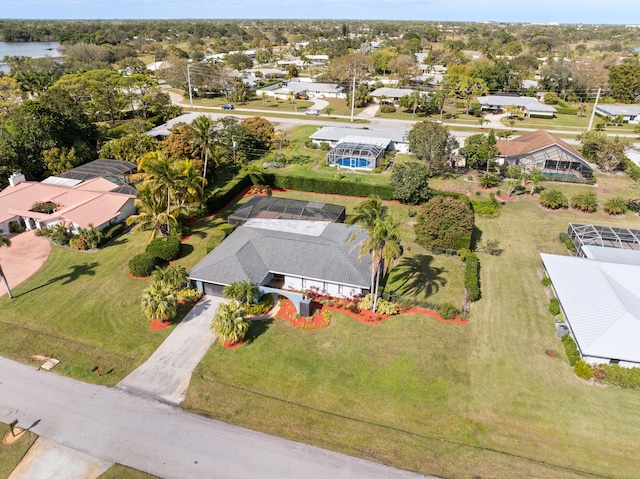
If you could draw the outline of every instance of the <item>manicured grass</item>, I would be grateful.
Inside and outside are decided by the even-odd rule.
[[[536,271],[543,267],[538,252],[567,254],[557,235],[572,221],[637,227],[637,217],[611,218],[601,212],[586,216],[572,211],[549,212],[538,207],[538,200],[521,196],[514,202],[505,205],[499,218],[476,218],[484,239],[499,239],[504,252],[500,257],[480,254],[482,299],[472,306],[469,326],[458,326],[411,315],[394,317],[375,326],[361,324],[335,313],[332,326],[320,331],[295,331],[282,321],[252,326],[247,344],[232,352],[213,346],[194,375],[185,406],[237,424],[408,469],[448,477],[534,477],[538,478],[591,477],[636,478],[640,463],[635,438],[640,435],[639,394],[613,387],[593,387],[574,377],[559,341],[555,339],[553,321]],[[631,181],[621,176],[598,176],[598,187],[555,183],[545,183],[571,196],[577,191],[608,189],[611,195],[625,194]],[[433,181],[434,188],[469,189],[475,197],[476,185],[460,178]],[[544,355],[547,348],[559,351],[557,359]],[[411,232],[405,224],[403,238]],[[480,197],[489,197],[483,189]]]
[[[100,474],[99,479],[152,479],[157,478],[157,476],[142,472],[119,464],[115,464],[111,467],[101,475]]]
[[[36,440],[37,436],[31,432],[26,431],[21,434],[22,437],[16,442],[10,445],[3,444],[2,441],[6,435],[12,433],[8,424],[0,423],[0,479],[5,479],[10,476],[13,471]]]
[[[54,245],[50,256],[43,267],[30,278],[13,290],[15,298],[11,300],[5,296],[0,299],[0,355],[37,366],[41,362],[29,358],[33,355],[50,355],[62,361],[52,371],[82,380],[107,385],[113,385],[146,360],[172,330],[174,325],[161,331],[152,331],[140,308],[141,291],[150,284],[150,279],[135,279],[128,276],[128,260],[135,254],[143,251],[149,238],[148,231],[135,234],[126,234],[116,239],[107,247],[92,253],[74,251]],[[210,218],[195,225],[192,229],[192,236],[182,250],[189,254],[174,263],[183,265],[188,269],[205,255],[207,224],[214,220]],[[178,323],[189,310],[190,306],[180,306],[174,324]],[[100,366],[101,378],[90,371],[96,364]]]

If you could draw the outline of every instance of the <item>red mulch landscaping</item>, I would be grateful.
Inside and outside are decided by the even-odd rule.
[[[240,341],[233,343],[229,341],[226,341],[222,343],[222,347],[226,349],[234,349],[239,348],[243,343],[244,345],[244,340],[240,340]]]
[[[151,277],[152,276],[147,276],[141,277],[132,275],[131,273],[127,273],[130,278],[137,279],[147,279]]]
[[[282,300],[281,305],[276,317],[286,320],[296,329],[321,329],[330,325],[331,321],[324,318],[321,313],[312,316],[310,322],[307,317],[294,318],[293,315],[297,312],[291,300]],[[395,315],[390,315],[377,313],[373,314],[370,310],[360,310],[357,314],[347,309],[324,305],[314,302],[313,309],[323,311],[341,312],[364,324],[378,324]],[[451,323],[461,325],[467,325],[469,320],[459,317],[448,319],[443,319],[438,312],[430,310],[416,307],[412,307],[408,309],[400,311],[400,314],[417,314],[429,316],[443,323]]]
[[[166,320],[162,321],[158,320],[152,320],[150,323],[150,328],[153,330],[161,330],[166,328],[171,325],[171,320]]]

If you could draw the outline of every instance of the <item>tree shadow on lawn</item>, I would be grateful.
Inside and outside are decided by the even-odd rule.
[[[22,296],[54,283],[61,281],[64,281],[60,284],[64,285],[68,284],[84,276],[95,276],[95,268],[100,264],[96,262],[91,263],[87,263],[79,265],[73,265],[68,273],[49,279],[46,283],[19,294],[16,296]]]
[[[191,254],[194,250],[194,246],[190,244],[186,243],[182,243],[180,246],[180,253],[179,258],[183,258]]]
[[[441,286],[445,286],[447,282],[446,278],[442,277],[442,274],[447,272],[445,268],[430,266],[435,257],[429,255],[421,254],[416,256],[403,258],[395,270],[394,278],[396,283],[394,292],[403,295],[410,295],[415,296],[421,294],[425,296],[429,296],[437,292]]]
[[[273,323],[273,319],[269,318],[270,319],[251,321],[249,330],[245,336],[244,341],[245,344],[250,344],[256,340],[260,336],[266,332],[271,324]]]

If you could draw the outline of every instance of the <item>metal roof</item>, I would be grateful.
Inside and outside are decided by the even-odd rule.
[[[391,129],[371,129],[342,127],[323,127],[308,137],[311,139],[318,141],[336,142],[346,137],[352,136],[389,139],[395,143],[408,143],[407,135],[409,130]]]
[[[609,115],[614,117],[619,115],[624,116],[636,116],[640,115],[640,105],[613,105],[599,104],[596,108],[596,112],[601,112]]]
[[[540,254],[573,335],[583,356],[611,359],[640,363],[640,267],[636,264],[622,264],[577,257]]]
[[[478,102],[484,106],[493,106],[506,107],[512,105],[525,108],[530,111],[547,112],[556,112],[555,108],[549,105],[545,105],[534,98],[527,97],[500,95],[492,95],[488,96],[484,96],[478,97]]]

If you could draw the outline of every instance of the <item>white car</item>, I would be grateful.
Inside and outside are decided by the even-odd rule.
[[[318,116],[320,114],[318,110],[314,109],[310,109],[305,111],[305,115],[309,115]]]

